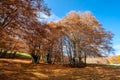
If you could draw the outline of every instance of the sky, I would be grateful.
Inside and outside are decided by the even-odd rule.
[[[115,49],[115,53],[116,55],[120,55],[120,0],[45,0],[45,2],[50,9],[51,7],[51,11],[52,15],[47,19],[51,21],[52,20],[59,20],[59,19],[64,17],[67,13],[73,10],[76,11],[84,12],[86,11],[90,11],[102,25],[102,27],[103,27],[107,30],[109,30],[113,32],[114,36],[112,43],[113,41],[113,48]]]

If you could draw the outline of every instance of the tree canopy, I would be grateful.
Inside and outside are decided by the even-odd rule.
[[[24,36],[26,31],[27,33],[29,29],[29,33],[31,29],[32,29],[39,25],[41,23],[38,21],[38,17],[39,18],[43,15],[41,15],[37,13],[41,12],[47,15],[50,15],[50,10],[46,5],[44,2],[44,0],[0,0],[0,7],[1,5],[0,10],[0,31],[1,35],[0,33],[0,38],[3,42],[0,43],[2,44],[4,42],[8,43],[6,41],[8,38],[13,39],[19,39],[23,38],[23,34]],[[11,44],[14,44],[14,40],[13,43]],[[9,40],[8,41],[9,43]]]
[[[102,56],[106,54],[107,52],[109,53],[113,51],[111,40],[112,41],[113,33],[109,31],[106,31],[95,17],[89,12],[88,11],[83,13],[81,12],[72,11],[67,14],[67,15],[57,22],[51,21],[53,22],[40,22],[39,20],[41,17],[40,13],[43,13],[47,15],[50,15],[50,10],[44,2],[44,0],[0,0],[0,11],[0,49],[5,49],[15,51],[20,51],[27,52],[31,54],[37,53],[41,55],[42,59],[47,57],[47,62],[51,63],[55,61],[65,63],[65,62],[69,62],[71,64],[76,64],[81,63],[83,62],[82,58],[85,57],[84,61],[86,62],[86,57],[89,56]],[[22,48],[26,48],[26,51],[25,49],[19,50]],[[24,45],[19,45],[19,44],[23,44]]]

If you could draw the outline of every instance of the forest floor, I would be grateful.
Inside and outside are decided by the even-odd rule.
[[[120,67],[100,65],[87,65],[86,67],[82,68],[75,68],[59,65],[53,65],[41,63],[39,64],[31,64],[31,61],[29,60],[10,59],[0,59],[0,80],[120,80]]]

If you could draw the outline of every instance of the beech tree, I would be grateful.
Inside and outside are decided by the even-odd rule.
[[[62,49],[59,47],[62,47],[58,45],[60,45],[60,39],[62,35],[61,33],[61,29],[56,23],[52,22],[51,22],[47,24],[43,27],[44,32],[43,33],[45,34],[42,34],[46,36],[43,37],[43,43],[45,43],[41,46],[43,46],[44,53],[45,51],[44,55],[46,55],[47,61],[47,62],[51,64],[53,61],[54,63],[54,61],[56,57],[60,59],[59,56],[60,58],[61,53],[60,49]],[[57,61],[59,60],[57,59],[56,59]]]
[[[1,34],[0,35],[0,43],[3,44],[5,44],[1,41],[4,41],[6,43],[10,43],[10,41],[6,39],[9,38],[15,39],[18,38],[20,39],[24,42],[22,43],[26,43],[29,47],[29,50],[31,50],[31,47],[27,44],[28,42],[26,38],[25,39],[25,35],[27,37],[29,33],[29,38],[32,39],[30,38],[34,38],[36,39],[34,35],[30,33],[34,32],[32,33],[36,32],[33,30],[36,30],[36,25],[38,29],[38,24],[40,28],[41,27],[40,23],[38,19],[41,18],[42,14],[41,16],[39,13],[43,13],[47,15],[50,15],[50,10],[46,5],[44,2],[44,0],[0,0],[0,7],[1,5],[0,10],[0,33],[3,33]],[[5,49],[10,46],[5,46],[7,47],[3,49]],[[34,41],[37,43],[39,42]],[[2,47],[1,44],[0,47]],[[14,40],[13,41],[14,43]]]
[[[81,61],[83,56],[85,57],[85,61],[86,63],[86,59],[87,55],[92,56],[101,56],[102,53],[103,55],[102,50],[105,53],[104,51],[108,51],[111,52],[113,50],[111,46],[111,42],[113,34],[111,32],[107,31],[103,28],[102,28],[100,24],[96,19],[94,16],[92,16],[90,12],[81,13],[79,12],[71,11],[69,14],[59,21],[59,24],[61,24],[61,26],[64,26],[64,33],[66,36],[67,41],[68,41],[66,45],[68,46],[66,46],[68,50],[68,51],[70,54],[70,62],[72,59],[73,64],[77,63],[81,63],[83,61]]]

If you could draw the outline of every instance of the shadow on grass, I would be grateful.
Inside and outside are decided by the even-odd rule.
[[[0,80],[63,80],[61,79],[68,80],[120,80],[120,69],[115,67],[106,66],[102,65],[96,65],[90,64],[80,67],[82,66],[71,66],[67,65],[61,66],[63,65],[58,65],[42,64],[43,63],[38,64],[22,63],[7,61],[0,61]]]

